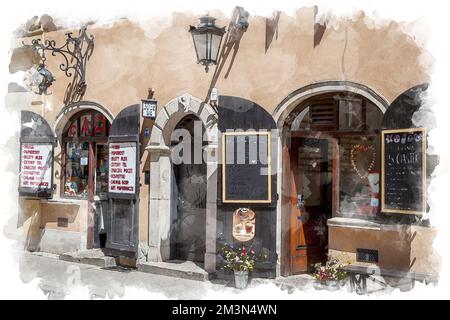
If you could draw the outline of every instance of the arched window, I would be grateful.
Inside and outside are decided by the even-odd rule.
[[[327,212],[330,216],[358,217],[362,218],[375,217],[379,211],[379,194],[380,154],[379,135],[383,113],[368,100],[361,96],[344,92],[314,96],[302,103],[292,114],[287,124],[290,132],[294,165],[299,178],[297,195],[307,210],[317,209],[321,212]]]
[[[63,171],[61,187],[61,196],[66,197],[73,197],[82,199],[86,199],[91,195],[97,195],[101,197],[105,197],[108,189],[108,150],[107,141],[109,132],[110,124],[104,115],[99,112],[92,110],[86,110],[75,114],[68,122],[62,136],[63,155],[62,159],[63,163]]]

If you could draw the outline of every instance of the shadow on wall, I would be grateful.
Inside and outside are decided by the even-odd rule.
[[[265,43],[265,52],[266,54],[275,36],[275,39],[278,39],[278,24],[280,17],[281,13],[280,11],[276,11],[271,18],[266,18],[266,22]]]
[[[249,14],[241,7],[235,7],[229,25],[227,29],[228,31],[223,44],[217,63],[210,87],[204,101],[208,100],[212,90],[215,86],[215,85],[230,54],[232,51],[232,56],[230,61],[226,72],[224,78],[226,79],[230,72],[236,56],[239,49],[240,42],[243,35],[247,30],[248,26],[247,18]]]

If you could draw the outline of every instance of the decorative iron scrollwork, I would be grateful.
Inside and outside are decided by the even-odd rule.
[[[41,59],[41,66],[46,62],[45,51],[50,51],[53,56],[61,55],[64,60],[59,66],[60,70],[64,72],[67,77],[73,78],[66,91],[66,95],[64,101],[66,105],[80,101],[83,97],[87,87],[85,78],[87,61],[90,59],[94,49],[94,37],[86,33],[87,27],[85,25],[80,29],[77,37],[72,36],[72,32],[66,33],[67,38],[65,44],[58,47],[55,40],[46,40],[42,44],[40,39],[34,39],[31,44],[33,51],[40,55]]]

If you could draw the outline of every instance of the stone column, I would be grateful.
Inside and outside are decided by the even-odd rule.
[[[210,273],[216,272],[216,251],[217,229],[217,172],[218,164],[217,160],[218,152],[218,148],[217,144],[209,144],[205,149],[206,153],[207,173],[207,192],[206,215],[206,241],[205,264],[205,270]]]
[[[148,247],[147,260],[156,262],[169,260],[170,256],[170,241],[171,219],[171,212],[172,206],[171,202],[172,182],[172,166],[170,158],[170,148],[166,146],[161,146],[151,146],[147,147],[150,157],[150,183],[148,237]]]

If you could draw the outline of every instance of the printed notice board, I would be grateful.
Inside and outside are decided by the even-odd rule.
[[[108,187],[109,193],[122,194],[134,194],[136,191],[136,161],[137,157],[136,152],[136,142],[122,142],[118,143],[109,143],[109,176]]]
[[[19,188],[26,191],[31,194],[34,193],[38,194],[44,192],[51,192],[52,186],[53,145],[50,143],[21,143],[21,157],[20,155],[21,164],[20,179]]]

